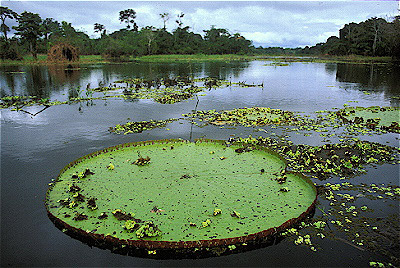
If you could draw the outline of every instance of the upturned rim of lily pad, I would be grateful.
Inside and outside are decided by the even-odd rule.
[[[49,194],[60,177],[65,171],[83,161],[97,156],[101,154],[119,150],[123,148],[169,143],[191,143],[190,141],[179,139],[165,139],[163,140],[155,140],[126,143],[108,147],[81,157],[65,166],[60,172],[56,180],[50,186],[46,193],[45,204],[48,217],[55,225],[58,229],[68,232],[69,235],[77,238],[82,241],[90,241],[95,244],[108,248],[126,248],[150,250],[169,250],[173,249],[180,250],[191,249],[195,248],[200,249],[217,247],[221,247],[266,239],[274,236],[286,229],[291,227],[304,219],[314,211],[318,195],[317,190],[313,182],[301,173],[290,171],[286,173],[296,175],[312,188],[315,193],[315,197],[310,206],[297,217],[289,219],[279,226],[274,227],[254,233],[242,236],[225,238],[187,241],[159,241],[139,239],[141,240],[122,239],[109,235],[100,234],[75,227],[67,223],[50,212],[49,201]],[[279,154],[265,147],[259,146],[253,146],[257,150],[261,150],[273,154],[286,163],[286,160]],[[203,139],[196,139],[195,143],[200,142],[226,144],[226,141],[221,140]]]

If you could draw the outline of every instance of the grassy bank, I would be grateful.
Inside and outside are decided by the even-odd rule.
[[[183,55],[173,54],[175,55],[153,55],[136,57],[132,56],[124,58],[123,62],[128,62],[132,61],[139,62],[175,62],[179,61],[181,62],[204,61],[235,61],[258,60],[268,60],[282,62],[318,62],[323,63],[327,62],[338,63],[389,63],[394,61],[391,57],[375,57],[355,55],[341,56],[331,56],[327,55],[317,56],[300,56],[292,55],[294,56],[282,55],[259,55],[255,56],[251,55],[236,55],[232,54],[222,55],[207,55],[203,54]],[[47,55],[41,54],[36,60],[31,56],[24,56],[23,60],[19,61],[13,60],[1,60],[0,65],[29,65],[58,64],[56,63],[47,62]],[[79,62],[65,62],[72,65],[77,64],[104,63],[118,62],[118,60],[114,61],[105,58],[100,55],[81,55]]]
[[[185,61],[183,62],[192,61],[232,61],[236,60],[240,61],[245,60],[252,60],[257,57],[245,55],[212,55],[196,54],[194,55],[154,55],[135,57],[133,56],[121,58],[121,62],[129,62],[133,61],[140,62],[164,62]],[[43,55],[38,55],[38,59],[35,59],[31,56],[24,56],[22,60],[4,60],[0,61],[0,65],[27,65],[56,64],[58,63],[47,62],[47,55],[41,54]],[[80,64],[99,63],[103,63],[120,62],[117,60],[111,60],[107,59],[100,55],[81,55],[79,61],[80,62],[66,62],[69,64]]]
[[[394,61],[391,57],[375,57],[369,56],[353,55],[339,56],[323,55],[315,56],[317,55],[301,56],[295,56],[297,55],[290,56],[286,55],[282,56],[279,55],[275,56],[259,56],[258,59],[267,60],[271,60],[281,62],[307,62],[330,63],[361,63],[359,64],[366,63],[389,63]]]
[[[156,55],[144,56],[138,57],[134,59],[135,61],[148,62],[159,62],[182,61],[231,61],[240,60],[238,61],[245,60],[252,60],[256,58],[255,56],[245,55],[236,55],[232,54],[220,55],[207,55],[203,54],[187,55],[179,55],[176,54],[172,55]]]
[[[48,62],[47,59],[47,55],[43,54],[39,54],[36,60],[33,56],[29,55],[24,56],[22,60],[0,60],[0,65],[38,65],[55,64],[59,64],[60,62],[55,63],[53,62]],[[80,55],[80,58],[78,62],[70,62],[66,61],[65,63],[72,64],[72,65],[77,64],[100,63],[105,63],[109,62],[107,61],[100,55]]]

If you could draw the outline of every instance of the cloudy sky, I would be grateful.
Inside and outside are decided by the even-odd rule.
[[[185,13],[183,20],[184,26],[190,26],[192,31],[199,33],[213,25],[218,28],[226,28],[232,33],[239,33],[251,40],[255,46],[265,46],[298,47],[311,46],[324,41],[332,35],[338,35],[338,30],[343,27],[346,23],[363,21],[371,17],[382,17],[387,19],[399,14],[399,1],[394,0],[378,1],[257,1],[201,1],[98,1],[2,1],[1,5],[6,6],[19,13],[28,11],[39,14],[42,18],[53,18],[59,22],[64,21],[70,22],[77,29],[85,32],[92,37],[98,37],[93,31],[93,23],[104,24],[108,32],[112,32],[126,26],[118,21],[119,11],[131,8],[137,12],[137,24],[141,27],[149,25],[162,28],[163,22],[158,14],[166,12],[170,14],[171,18],[167,23],[167,28],[170,32],[177,26],[175,22],[176,14]],[[16,23],[8,21],[8,26]]]

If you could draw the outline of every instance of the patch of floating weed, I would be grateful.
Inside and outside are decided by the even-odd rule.
[[[321,180],[326,179],[333,175],[342,176],[349,176],[364,172],[364,165],[370,164],[390,162],[395,162],[399,155],[399,150],[396,148],[366,141],[361,141],[356,139],[336,144],[325,144],[321,146],[297,145],[285,139],[262,138],[264,137],[254,138],[250,136],[249,138],[241,138],[233,139],[233,141],[250,145],[257,145],[269,147],[284,156],[288,162],[288,167],[295,171],[299,172],[308,173],[316,176]]]
[[[363,184],[355,185],[347,182],[345,183],[333,184],[327,183],[320,187],[321,191],[320,197],[329,203],[329,208],[325,216],[332,227],[345,234],[347,243],[351,244],[361,250],[367,249],[372,252],[376,252],[388,257],[395,266],[399,266],[400,263],[398,242],[398,238],[400,234],[399,215],[394,214],[384,218],[380,217],[370,217],[372,209],[366,205],[363,205],[365,199],[376,200],[372,202],[389,202],[387,201],[398,202],[400,199],[400,187],[392,185]],[[329,232],[325,235],[334,236],[333,232]]]
[[[166,94],[162,96],[155,98],[155,101],[164,104],[171,104],[185,100],[191,98],[193,95],[190,93],[185,92],[181,92],[179,93],[174,93]]]
[[[114,81],[109,86],[105,86],[101,82],[97,88],[91,88],[89,83],[85,89],[75,88],[69,91],[68,101],[51,101],[48,99],[41,99],[34,96],[16,96],[4,97],[0,99],[0,109],[14,107],[18,109],[24,106],[42,105],[49,106],[74,103],[75,102],[90,101],[94,100],[111,98],[136,99],[154,99],[154,101],[164,104],[172,104],[186,100],[194,96],[194,94],[215,88],[234,85],[241,87],[263,87],[263,84],[258,85],[254,84],[247,84],[244,82],[235,82],[235,83],[208,77],[201,78],[181,77],[169,78],[148,80],[137,78],[130,78]],[[99,97],[93,97],[93,93],[103,92],[103,96]],[[111,96],[106,94],[111,91],[114,91]],[[86,97],[82,97],[82,93],[85,93]]]
[[[318,186],[319,199],[318,210],[322,212],[312,218],[307,219],[296,226],[281,233],[281,235],[289,238],[294,244],[306,246],[313,251],[317,251],[319,248],[318,242],[322,239],[330,239],[339,241],[347,244],[361,251],[369,250],[369,251],[381,254],[389,259],[388,267],[398,267],[400,263],[398,243],[398,237],[400,233],[399,215],[390,215],[385,218],[378,217],[374,218],[370,216],[373,211],[370,207],[366,206],[363,200],[367,198],[376,202],[382,202],[381,200],[396,202],[400,199],[400,186],[368,184],[354,185],[348,182],[334,184],[328,183]]]
[[[242,125],[248,127],[254,126],[277,125],[303,125],[307,123],[307,119],[296,115],[295,113],[278,109],[274,109],[262,107],[255,107],[249,108],[248,107],[217,112],[216,110],[202,111],[197,111],[193,113],[183,115],[184,117],[195,118],[206,123],[219,126],[224,125]]]
[[[361,133],[366,133],[369,131],[375,131],[379,133],[384,133],[389,132],[400,133],[399,117],[400,109],[399,107],[384,107],[374,106],[372,107],[347,107],[343,109],[339,110],[335,112],[330,112],[329,117],[333,120],[337,119],[340,124],[345,124],[348,131],[354,134]]]
[[[166,120],[152,120],[148,121],[132,122],[128,122],[125,124],[118,124],[114,127],[110,127],[108,131],[118,134],[125,134],[136,133],[140,133],[146,130],[150,130],[156,128],[161,128],[166,127],[167,124],[177,120],[178,119],[170,119]]]
[[[14,107],[17,109],[19,109],[25,106],[40,105],[50,106],[54,104],[49,101],[49,98],[40,98],[36,96],[7,96],[0,98],[0,109]]]
[[[266,66],[276,66],[274,67],[279,66],[289,66],[290,64],[290,62],[284,62],[276,61],[271,63],[265,64],[263,65]]]

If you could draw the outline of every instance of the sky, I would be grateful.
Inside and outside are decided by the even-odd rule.
[[[83,31],[93,38],[99,37],[93,30],[94,23],[104,24],[109,33],[123,28],[127,25],[119,22],[119,11],[130,8],[135,10],[137,14],[136,22],[139,27],[152,26],[159,28],[163,27],[163,22],[159,13],[169,13],[171,18],[167,22],[167,30],[171,31],[177,27],[176,16],[181,13],[185,14],[182,20],[184,26],[189,26],[191,31],[201,34],[212,26],[228,29],[231,34],[239,33],[253,42],[254,46],[272,47],[276,46],[289,48],[311,46],[321,42],[325,42],[329,36],[338,36],[339,31],[345,24],[353,22],[358,23],[372,17],[380,17],[388,19],[399,14],[400,5],[398,0],[374,1],[350,0],[340,1],[205,1],[200,2],[194,1],[6,1],[2,0],[0,5],[8,7],[18,13],[27,11],[39,14],[43,18],[53,18],[59,22],[64,21],[70,22],[75,29]],[[14,21],[6,21],[6,25],[16,25]]]

